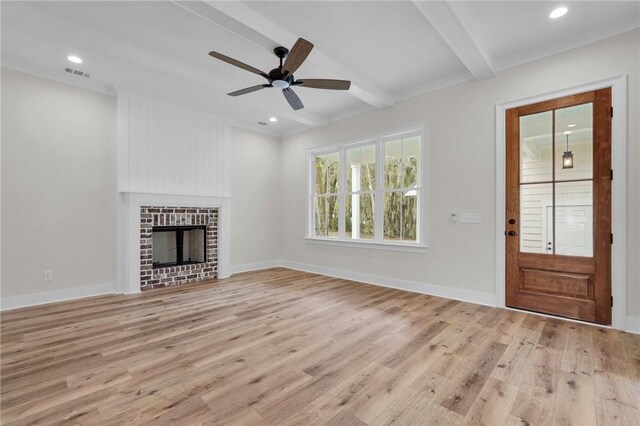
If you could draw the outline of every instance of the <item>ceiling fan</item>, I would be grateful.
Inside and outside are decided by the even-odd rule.
[[[249,65],[215,51],[211,51],[209,55],[230,64],[261,76],[267,79],[268,83],[249,87],[229,93],[228,96],[238,96],[257,91],[266,88],[270,88],[274,87],[282,90],[285,98],[294,110],[299,110],[305,107],[292,88],[297,86],[311,88],[337,90],[348,90],[352,82],[345,80],[321,79],[304,79],[296,80],[293,74],[302,64],[310,53],[314,46],[313,44],[303,38],[299,38],[290,51],[284,47],[276,47],[274,50],[275,55],[280,59],[280,65],[267,73]]]

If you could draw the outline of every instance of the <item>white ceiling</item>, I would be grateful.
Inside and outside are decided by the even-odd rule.
[[[396,101],[424,92],[474,78],[481,79],[492,78],[496,71],[640,27],[640,3],[635,1],[619,2],[604,1],[566,2],[570,13],[555,21],[547,16],[560,2],[441,2],[383,1],[217,2],[204,1],[126,2],[3,2],[1,6],[2,65],[91,89],[111,93],[131,92],[163,101],[173,102],[229,118],[233,123],[279,136],[318,126],[371,109],[391,107]],[[260,77],[211,58],[206,53],[216,50],[268,72],[278,64],[271,50],[278,45],[290,47],[300,35],[315,44],[314,50],[296,74],[297,78],[341,78],[353,80],[350,92],[326,91],[296,88],[306,108],[293,112],[277,89],[269,89],[234,98],[226,96],[228,92],[263,82]],[[65,58],[74,53],[85,61],[76,68],[91,74],[89,79],[68,74],[63,69],[71,64]],[[256,123],[277,116],[279,121],[264,127]]]

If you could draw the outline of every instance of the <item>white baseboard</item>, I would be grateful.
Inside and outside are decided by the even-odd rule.
[[[281,266],[287,268],[307,272],[330,276],[338,278],[352,280],[380,286],[435,296],[489,306],[496,306],[496,296],[493,294],[460,289],[405,280],[344,270],[289,261],[283,260]]]
[[[5,297],[0,299],[0,310],[7,310],[30,306],[81,298],[116,293],[115,282],[106,283],[80,287],[57,290],[23,295],[19,296]]]
[[[453,288],[357,272],[284,260],[272,260],[231,266],[231,273],[234,274],[277,267],[281,267],[361,282],[379,286],[435,296],[488,306],[496,306],[496,296],[493,294]],[[114,282],[94,285],[2,298],[0,300],[0,310],[7,310],[49,303],[101,295],[118,293]],[[628,317],[626,331],[640,335],[640,317]]]
[[[231,268],[231,275],[240,273],[260,270],[272,268],[282,266],[281,260],[272,260],[270,261],[265,261],[245,264],[235,265],[231,265],[230,270]]]
[[[640,334],[640,317],[634,317],[631,316],[627,317],[627,324],[626,331],[631,333]]]

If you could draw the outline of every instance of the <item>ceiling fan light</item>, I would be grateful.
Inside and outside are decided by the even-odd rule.
[[[551,12],[549,16],[552,19],[556,19],[563,16],[568,12],[568,8],[564,7],[558,7]]]
[[[281,89],[285,89],[289,87],[290,86],[289,82],[288,82],[284,80],[275,80],[271,82],[272,86]]]

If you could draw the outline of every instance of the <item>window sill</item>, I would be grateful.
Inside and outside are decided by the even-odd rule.
[[[395,251],[419,253],[425,253],[429,249],[427,245],[420,244],[368,241],[360,240],[356,241],[352,240],[343,240],[331,238],[305,237],[305,239],[310,243],[347,247],[362,248],[380,250]]]

